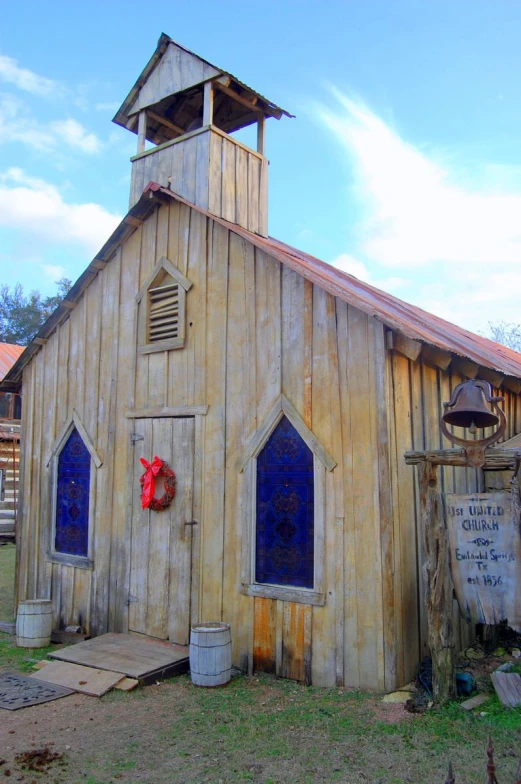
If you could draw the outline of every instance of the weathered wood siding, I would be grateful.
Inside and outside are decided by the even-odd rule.
[[[140,89],[138,97],[129,113],[134,113],[144,108],[155,104],[163,99],[176,93],[182,91],[220,74],[218,70],[198,57],[171,42],[168,46],[157,66],[152,72],[145,83]]]
[[[265,157],[245,146],[213,126],[208,126],[138,155],[132,159],[130,208],[138,201],[149,182],[154,181],[167,188],[172,182],[172,189],[184,199],[216,215],[256,233],[267,236],[268,161]]]
[[[132,420],[125,418],[124,410],[190,405],[209,405],[208,414],[196,421],[196,456],[203,478],[201,497],[194,499],[194,518],[201,521],[194,533],[192,620],[224,619],[232,624],[234,661],[244,667],[264,660],[279,673],[325,685],[345,682],[354,686],[379,688],[385,686],[379,480],[386,458],[379,445],[384,414],[376,394],[377,358],[383,368],[383,325],[331,296],[192,209],[174,202],[155,211],[98,275],[74,309],[24,371],[24,436],[25,465],[20,543],[19,598],[52,596],[55,624],[81,623],[94,633],[127,628],[129,579],[129,517]],[[236,471],[236,460],[283,392],[339,465],[327,473],[325,549],[326,605],[313,607],[245,596],[239,592],[244,476]],[[75,409],[104,464],[96,470],[96,493],[92,500],[94,570],[84,570],[47,561],[50,529],[51,477],[47,460],[56,437]],[[142,355],[137,353],[137,308],[134,297],[158,259],[165,255],[194,283],[187,298],[187,343],[183,350]]]
[[[394,539],[393,556],[394,592],[387,594],[385,607],[386,627],[392,625],[399,643],[396,665],[398,682],[405,682],[414,676],[419,659],[428,654],[426,618],[421,568],[422,558],[419,524],[419,492],[416,469],[404,464],[403,453],[409,450],[440,449],[454,446],[441,434],[440,421],[444,402],[448,402],[455,387],[468,378],[449,367],[445,371],[428,363],[421,357],[415,362],[397,353],[389,353],[387,364],[387,375],[389,395],[389,440],[391,447],[391,474],[394,517]],[[441,492],[470,493],[483,491],[483,473],[481,469],[454,467],[440,467]],[[495,389],[494,394],[505,395],[504,409],[508,419],[508,426],[505,440],[518,432],[521,424],[521,402],[518,395],[506,389]],[[457,604],[454,599],[454,626],[457,646],[461,649],[470,644],[474,629],[461,619]]]
[[[194,475],[203,479],[194,489],[191,621],[223,620],[232,624],[233,662],[246,669],[259,668],[319,685],[343,684],[368,689],[391,689],[410,678],[426,650],[417,526],[417,491],[415,471],[402,460],[405,450],[443,447],[438,424],[441,406],[461,377],[387,351],[383,324],[319,288],[199,212],[174,201],[155,210],[118,251],[23,372],[23,511],[20,517],[18,598],[52,598],[55,625],[82,624],[92,633],[128,630],[130,518],[133,492],[133,419],[124,416],[127,409],[140,412],[168,407],[208,406],[207,415],[194,416]],[[237,471],[236,462],[283,393],[338,465],[326,473],[324,570],[326,603],[319,607],[241,594],[241,547],[248,503],[246,475]],[[57,436],[75,409],[103,463],[96,471],[92,508],[94,569],[86,570],[51,562],[46,558],[51,528],[51,469],[47,459]],[[181,350],[139,354],[137,293],[161,256],[166,256],[193,284],[187,295],[186,346]],[[460,492],[480,489],[477,472],[452,468],[443,472],[444,489]],[[521,425],[520,401],[507,391],[510,435]],[[466,627],[459,626],[460,638],[466,640]]]

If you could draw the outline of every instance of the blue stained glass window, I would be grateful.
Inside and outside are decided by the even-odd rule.
[[[75,427],[67,440],[58,458],[57,490],[55,544],[55,551],[72,555],[88,557],[88,529],[91,456]]]
[[[295,587],[314,588],[314,489],[313,454],[285,415],[278,424],[257,458],[256,541],[256,555],[255,576],[256,582]]]

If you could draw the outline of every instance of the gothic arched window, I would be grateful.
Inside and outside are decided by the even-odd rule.
[[[282,393],[273,407],[247,444],[237,463],[237,470],[244,475],[239,497],[243,511],[241,582],[241,591],[247,595],[322,606],[326,602],[324,564],[324,546],[326,523],[326,472],[332,472],[337,463],[305,423],[289,400]]]
[[[93,509],[92,496],[96,481],[96,469],[101,468],[102,462],[76,411],[64,424],[52,447],[47,463],[50,470],[49,479],[51,487],[50,495],[52,506],[50,513],[49,548],[46,556],[49,561],[79,568],[92,569],[93,525]]]
[[[255,582],[312,589],[314,584],[314,467],[313,454],[286,416],[282,416],[257,458],[257,489],[255,567]]]
[[[74,426],[58,457],[56,492],[56,510],[54,550],[59,553],[87,557],[89,540],[89,506],[91,463],[91,456],[78,431]]]

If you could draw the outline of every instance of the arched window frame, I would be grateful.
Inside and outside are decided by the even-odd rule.
[[[324,576],[325,504],[326,471],[332,471],[337,463],[308,427],[288,399],[282,393],[261,427],[254,434],[237,464],[237,471],[244,476],[241,495],[244,511],[242,539],[241,592],[247,595],[315,605],[324,605],[326,600]],[[283,416],[286,416],[313,454],[314,486],[314,583],[313,588],[297,588],[255,582],[256,510],[257,486],[257,458]]]
[[[94,492],[96,480],[96,469],[101,467],[102,461],[95,448],[76,411],[73,411],[72,415],[64,425],[54,443],[46,463],[51,470],[51,518],[49,547],[46,555],[48,561],[85,569],[93,569],[93,528]],[[88,540],[88,553],[86,557],[59,552],[55,550],[56,530],[57,498],[59,457],[73,429],[77,430],[91,458],[89,493]]]

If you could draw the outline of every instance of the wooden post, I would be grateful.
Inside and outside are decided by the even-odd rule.
[[[213,86],[211,81],[204,83],[203,110],[203,127],[213,124],[213,101],[214,95]]]
[[[257,150],[260,154],[265,155],[265,115],[259,115],[257,125]]]
[[[146,111],[142,111],[139,113],[138,124],[138,134],[137,153],[139,154],[145,150],[146,135],[147,127],[147,116]]]
[[[421,523],[424,555],[423,572],[424,576],[429,645],[431,653],[433,678],[433,696],[436,703],[443,703],[456,697],[455,660],[455,647],[452,621],[453,589],[449,566],[449,556],[448,535],[444,518],[441,496],[438,486],[437,466],[428,460],[419,466]]]

